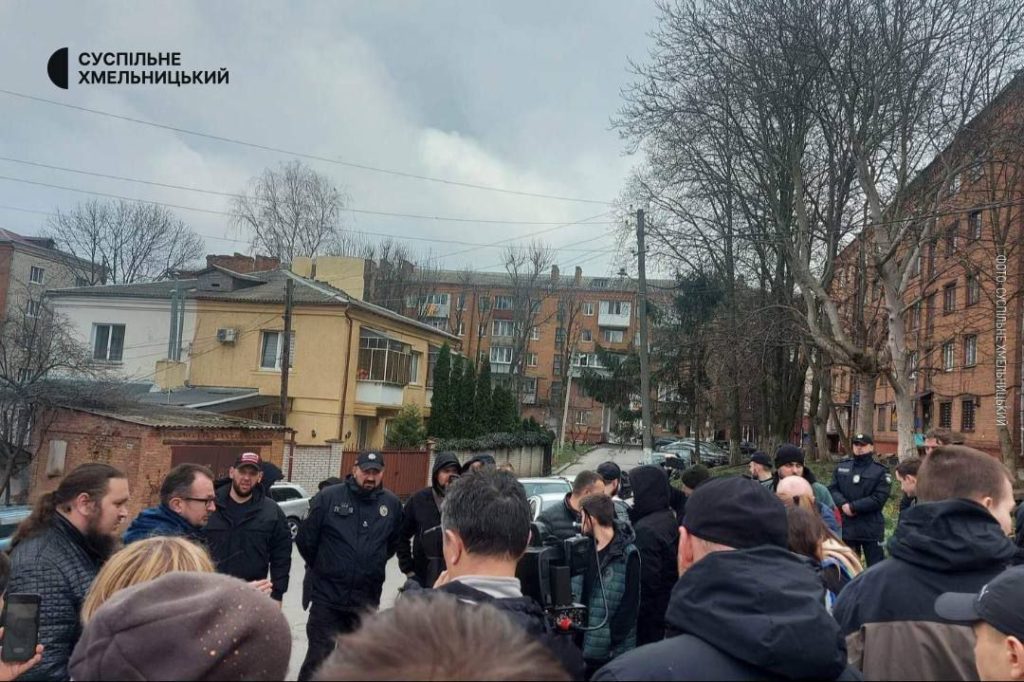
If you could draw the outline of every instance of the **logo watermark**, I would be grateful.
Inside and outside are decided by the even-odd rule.
[[[77,58],[78,68],[78,85],[173,85],[179,87],[188,85],[229,84],[229,70],[224,67],[214,70],[200,70],[182,69],[181,52],[80,52]],[[62,89],[68,89],[71,66],[69,48],[65,47],[55,51],[48,60],[47,73],[52,83]]]
[[[1006,287],[1007,273],[1007,258],[1001,247],[995,258],[995,280],[996,284],[994,313],[995,317],[995,411],[996,425],[1000,427],[1007,427],[1007,382],[1006,378],[1007,370],[1007,343],[1006,339],[1007,317],[1007,291]]]

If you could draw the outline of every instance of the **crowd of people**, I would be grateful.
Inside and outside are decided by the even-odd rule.
[[[1024,565],[1024,551],[1014,539],[1013,481],[1001,461],[938,432],[929,434],[920,457],[898,462],[893,471],[902,492],[899,518],[886,550],[883,510],[893,487],[890,469],[877,458],[870,435],[854,434],[852,456],[837,463],[829,485],[816,480],[800,449],[790,445],[751,455],[747,475],[713,476],[699,465],[682,472],[678,489],[663,467],[644,465],[624,473],[614,461],[576,475],[569,493],[535,520],[525,490],[513,473],[485,454],[463,463],[452,453],[435,454],[429,485],[403,502],[383,486],[384,454],[361,452],[347,477],[324,480],[293,543],[306,567],[301,591],[309,646],[298,679],[692,680],[699,679],[1024,679]],[[269,496],[266,465],[256,453],[243,453],[222,481],[203,465],[182,464],[168,472],[157,504],[126,524],[131,493],[124,473],[100,463],[79,465],[42,497],[12,538],[11,558],[0,554],[0,585],[5,595],[39,594],[39,647],[24,663],[0,663],[0,680],[179,679],[282,680],[288,671],[293,636],[280,607],[288,586],[293,542],[282,512]],[[519,563],[527,553],[573,543],[584,537],[588,564],[571,576],[571,602],[585,614],[574,626],[524,592]],[[395,555],[406,580],[392,608],[380,611],[387,563]]]

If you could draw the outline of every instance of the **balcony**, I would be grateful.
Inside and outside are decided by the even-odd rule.
[[[617,303],[602,302],[600,308],[598,316],[598,326],[619,329],[626,329],[630,327],[631,315],[631,306],[626,302],[615,304]]]
[[[401,407],[403,403],[403,397],[404,391],[402,386],[381,382],[383,381],[358,380],[356,388],[356,401],[361,403],[394,407]]]
[[[450,314],[450,304],[446,303],[442,304],[434,303],[424,303],[422,306],[422,316],[428,318],[447,319]]]

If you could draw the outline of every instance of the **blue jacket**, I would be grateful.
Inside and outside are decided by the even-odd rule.
[[[125,545],[136,541],[155,536],[182,536],[190,540],[202,542],[202,529],[191,525],[187,520],[162,504],[155,507],[143,510],[125,532],[123,537]]]

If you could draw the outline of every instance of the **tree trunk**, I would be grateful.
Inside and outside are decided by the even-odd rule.
[[[828,420],[831,409],[831,364],[822,362],[821,367],[821,378],[819,384],[819,395],[816,410],[812,412],[814,434],[816,445],[816,461],[824,461],[830,453],[830,449],[827,431]]]
[[[811,427],[815,434],[817,433],[817,424],[819,409],[821,401],[821,373],[822,364],[820,360],[820,351],[816,355],[819,357],[813,362],[812,381],[810,392],[810,399],[808,415],[811,419]],[[820,461],[820,445],[815,436],[810,447],[810,453],[812,461]]]
[[[739,387],[734,379],[729,390],[730,416],[730,463],[733,465],[738,465],[742,463],[742,457],[739,445],[741,437],[741,401]]]
[[[858,392],[859,404],[857,412],[857,427],[853,432],[873,436],[875,412],[875,387],[877,380],[877,373],[862,373],[858,373]]]

